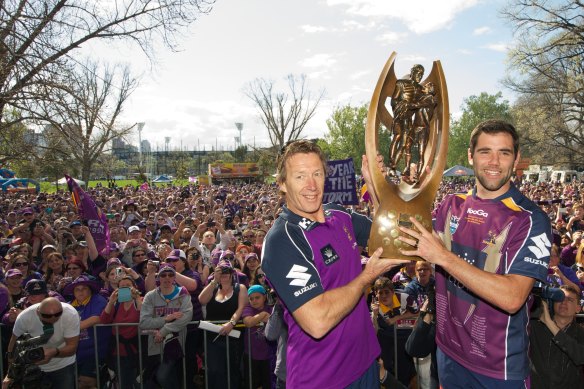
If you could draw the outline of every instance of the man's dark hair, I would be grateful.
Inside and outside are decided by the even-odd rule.
[[[317,144],[307,140],[295,140],[297,141],[288,142],[282,149],[277,160],[277,183],[282,185],[286,180],[286,161],[294,155],[299,153],[306,154],[314,153],[318,155],[322,163],[324,172],[326,175],[327,169],[326,158],[321,148]]]
[[[487,120],[480,123],[474,128],[471,134],[470,141],[470,151],[473,156],[479,136],[484,133],[493,135],[494,134],[502,133],[506,133],[512,136],[513,142],[514,153],[514,157],[517,158],[518,153],[519,149],[519,136],[514,126],[506,121],[501,120],[491,119],[492,120]]]

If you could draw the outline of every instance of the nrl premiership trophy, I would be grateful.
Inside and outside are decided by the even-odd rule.
[[[424,69],[422,65],[413,65],[409,75],[401,79],[397,79],[394,69],[394,64],[397,54],[393,52],[387,62],[380,76],[371,100],[368,113],[365,137],[366,153],[373,187],[367,190],[374,192],[380,203],[373,221],[369,242],[369,255],[379,247],[383,247],[383,257],[390,258],[417,259],[402,255],[399,250],[413,248],[397,239],[401,234],[399,226],[413,227],[409,217],[415,217],[425,227],[431,230],[431,211],[446,162],[449,131],[449,110],[447,86],[440,62],[434,61],[430,74],[423,81]],[[379,128],[385,126],[391,137],[390,150],[378,150]],[[388,161],[384,166],[380,166],[381,160]]]

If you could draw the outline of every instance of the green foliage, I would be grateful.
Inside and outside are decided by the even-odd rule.
[[[329,131],[324,138],[318,141],[319,146],[323,149],[328,159],[334,160],[339,159],[353,158],[356,172],[360,172],[362,156],[365,154],[365,132],[367,120],[368,108],[368,104],[363,104],[360,106],[353,106],[349,105],[336,107],[331,116],[327,121],[327,126]],[[387,157],[390,141],[390,137],[386,129],[382,127],[379,132],[379,153]]]
[[[457,164],[465,166],[468,166],[468,150],[470,135],[475,126],[484,120],[493,119],[499,119],[513,122],[511,114],[509,102],[502,99],[501,91],[494,95],[483,92],[478,96],[473,95],[465,99],[461,108],[463,112],[461,116],[458,120],[452,120],[450,126],[450,134],[448,150],[447,168]]]
[[[247,146],[240,146],[233,152],[234,156],[235,162],[245,162],[246,156],[248,152],[248,150]]]

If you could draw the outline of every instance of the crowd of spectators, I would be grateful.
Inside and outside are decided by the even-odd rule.
[[[0,193],[0,254],[4,262],[0,274],[0,309],[4,326],[2,330],[4,349],[19,313],[49,296],[70,304],[80,315],[80,343],[76,357],[80,387],[94,387],[105,365],[118,374],[122,387],[133,387],[136,383],[140,335],[148,340],[143,346],[147,387],[181,387],[179,377],[186,376],[187,387],[191,387],[203,364],[212,388],[237,388],[241,384],[254,387],[285,387],[285,349],[286,333],[277,300],[265,279],[261,266],[263,239],[285,203],[274,184],[225,184],[227,185],[149,188],[91,188],[88,192],[107,217],[110,236],[109,247],[99,251],[88,226],[80,219],[69,193]],[[407,387],[416,373],[414,361],[403,349],[415,320],[433,285],[432,267],[426,263],[412,263],[376,281],[369,296],[374,324],[377,329],[385,367]],[[581,292],[584,284],[584,266],[582,234],[584,230],[584,183],[519,182],[519,189],[542,207],[552,221],[554,238],[548,283],[552,286],[570,285]],[[196,326],[189,322],[203,319],[225,322],[218,337],[208,335],[206,345],[207,355],[203,355],[203,336]],[[436,201],[440,202],[445,195],[469,190],[474,181],[457,179],[442,181]],[[239,325],[249,331],[240,340],[223,336]],[[100,324],[140,323],[136,326],[92,328]],[[371,216],[368,203],[352,207],[355,211]],[[393,369],[395,343],[398,347],[398,372]],[[183,355],[187,369],[181,372]]]

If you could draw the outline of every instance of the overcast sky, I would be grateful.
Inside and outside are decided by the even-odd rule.
[[[212,11],[195,22],[180,41],[181,52],[158,50],[158,62],[153,69],[139,51],[120,48],[94,46],[90,48],[104,57],[129,62],[136,73],[143,75],[140,87],[135,91],[123,114],[125,123],[146,122],[141,137],[150,141],[154,150],[164,148],[164,137],[170,137],[170,148],[209,149],[216,144],[232,150],[237,132],[235,122],[243,123],[243,144],[268,146],[267,134],[252,103],[242,92],[245,85],[257,77],[275,80],[280,89],[286,88],[284,78],[289,74],[307,74],[311,91],[325,90],[325,96],[315,116],[305,128],[304,137],[322,137],[327,131],[326,120],[336,106],[348,104],[358,105],[369,101],[383,65],[393,50],[397,52],[396,72],[399,77],[408,73],[413,64],[422,63],[429,73],[433,60],[439,59],[442,63],[449,91],[451,113],[458,113],[464,98],[484,92],[493,93],[500,91],[511,101],[513,96],[499,84],[505,73],[506,49],[512,38],[511,30],[498,15],[505,2],[498,0],[298,0],[217,0]]]

